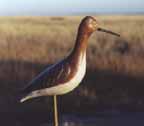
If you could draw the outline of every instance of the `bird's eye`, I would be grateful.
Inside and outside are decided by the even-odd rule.
[[[95,22],[92,23],[95,25],[97,25],[97,23]]]
[[[96,27],[97,27],[97,26],[96,22],[93,22],[93,26]]]

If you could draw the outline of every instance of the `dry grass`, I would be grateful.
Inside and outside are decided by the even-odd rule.
[[[143,89],[143,79],[138,80],[130,76],[135,76],[137,77],[144,76],[144,16],[96,16],[101,26],[105,28],[110,29],[121,34],[121,39],[104,33],[95,33],[90,37],[87,56],[88,66],[88,73],[82,85],[73,92],[63,97],[63,104],[64,110],[69,112],[73,111],[90,112],[88,111],[94,112],[103,106],[110,106],[111,108],[116,106],[124,107],[121,105],[127,105],[134,107],[134,110],[137,107],[144,110]],[[0,90],[0,103],[1,107],[0,111],[11,111],[14,107],[17,111],[19,105],[15,101],[15,92],[25,85],[36,75],[46,67],[46,64],[50,64],[55,62],[68,55],[72,49],[76,36],[78,26],[82,17],[0,17]],[[30,105],[32,109],[40,104],[43,106],[44,101]],[[112,75],[105,75],[105,71],[117,72]],[[120,73],[121,76],[116,76],[116,73]],[[48,105],[44,104],[46,110]],[[36,107],[40,109],[44,107]],[[126,77],[122,75],[128,75]],[[13,105],[13,108],[9,107]],[[68,109],[67,106],[71,106]],[[25,110],[23,107],[21,110]]]
[[[25,61],[35,63],[41,63],[43,64],[48,63],[50,64],[68,55],[74,44],[78,26],[82,17],[0,17],[0,60],[3,61],[9,60],[18,61]],[[103,33],[94,33],[90,40],[88,50],[88,64],[89,68],[93,69],[97,69],[112,70],[118,72],[122,72],[126,74],[137,75],[143,75],[144,71],[143,59],[144,55],[144,41],[143,43],[144,35],[144,16],[96,16],[101,26],[112,30],[117,32],[121,34],[121,38],[117,38],[107,34]],[[128,44],[124,51],[123,49],[124,47],[123,42],[127,42]]]

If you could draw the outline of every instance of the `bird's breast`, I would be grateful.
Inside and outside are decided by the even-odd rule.
[[[65,83],[55,87],[56,89],[57,87],[58,92],[57,90],[57,94],[59,94],[59,95],[67,93],[71,91],[77,87],[80,83],[84,77],[84,76],[86,72],[86,54],[82,55],[80,55],[77,65],[77,70],[75,74],[70,80]]]
[[[85,74],[86,70],[86,54],[82,55],[82,53],[79,57],[77,64],[77,69],[74,76],[68,81],[64,83],[60,84],[59,85],[48,88],[43,89],[32,92],[37,95],[35,96],[47,96],[58,95],[62,95],[67,93],[73,90],[79,85],[83,78]]]

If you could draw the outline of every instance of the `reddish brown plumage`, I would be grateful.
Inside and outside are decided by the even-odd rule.
[[[95,29],[89,27],[88,25],[89,25],[91,21],[97,21],[92,17],[88,16],[84,18],[80,24],[80,26],[79,26],[76,40],[74,48],[69,56],[65,59],[56,64],[49,67],[43,72],[39,74],[36,78],[32,80],[24,90],[25,91],[28,93],[32,91],[42,89],[47,88],[61,84],[63,84],[67,82],[72,79],[75,75],[75,74],[78,70],[78,66],[77,66],[79,58],[82,53],[83,56],[85,52],[86,54],[87,42],[88,44],[88,39]]]

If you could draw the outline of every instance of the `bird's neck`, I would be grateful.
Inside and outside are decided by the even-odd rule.
[[[79,57],[80,55],[84,55],[86,52],[88,42],[88,38],[91,36],[88,34],[86,34],[86,33],[79,30],[77,36],[74,48],[72,52],[72,55],[76,57]]]

